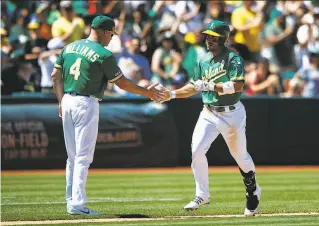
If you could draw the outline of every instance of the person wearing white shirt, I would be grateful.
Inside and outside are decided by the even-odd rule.
[[[39,57],[38,62],[39,65],[41,70],[41,91],[44,92],[53,92],[52,83],[51,73],[52,73],[58,54],[60,53],[62,49],[65,45],[61,38],[57,37],[52,39],[48,42],[48,47],[49,51],[42,52]]]

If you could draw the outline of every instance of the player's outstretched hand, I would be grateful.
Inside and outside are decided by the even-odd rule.
[[[171,91],[165,87],[161,84],[156,83],[158,84],[156,85],[154,85],[154,84],[148,87],[148,89],[153,87],[158,90],[162,92],[160,96],[160,99],[154,100],[156,99],[151,99],[153,100],[157,103],[162,103],[166,101],[169,101],[171,98]]]
[[[160,99],[162,100],[157,103],[162,103],[170,100],[172,96],[171,95],[171,91],[167,88],[163,86],[160,84],[155,88],[160,87],[157,89],[161,89],[164,93],[164,98]]]
[[[160,88],[156,87],[157,85],[158,87],[159,83],[155,83],[146,88],[150,91],[148,97],[156,102],[158,102],[158,103],[162,101],[166,96],[165,91]]]

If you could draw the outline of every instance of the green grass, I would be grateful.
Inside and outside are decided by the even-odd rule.
[[[121,217],[134,218],[149,218],[175,216],[199,216],[225,214],[242,214],[245,204],[245,194],[240,173],[215,172],[210,174],[211,204],[203,206],[195,212],[188,212],[183,210],[183,206],[189,202],[194,196],[194,184],[192,172],[178,173],[146,173],[140,174],[89,174],[87,186],[88,207],[103,214],[99,218],[117,218]],[[1,221],[49,220],[66,219],[81,219],[90,217],[76,216],[70,216],[66,214],[66,206],[64,202],[65,180],[64,175],[16,175],[12,176],[2,175],[1,206]],[[290,213],[319,212],[319,171],[311,172],[258,172],[257,180],[263,190],[259,213]],[[222,218],[188,219],[146,222],[145,225],[270,225],[319,225],[319,215],[313,216],[261,217],[249,218]],[[102,223],[109,225],[141,225],[143,222],[126,222],[124,223]],[[81,224],[77,225],[91,225],[87,223]],[[93,225],[102,225],[100,222]]]

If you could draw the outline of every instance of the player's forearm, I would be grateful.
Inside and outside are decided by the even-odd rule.
[[[176,90],[175,89],[176,98],[186,98],[190,97],[199,93],[200,92],[195,89],[193,84],[189,83],[187,84],[181,88]]]
[[[59,69],[54,68],[54,69],[51,75],[52,77],[53,87],[56,94],[57,98],[59,102],[60,105],[62,98],[64,94],[64,89],[61,70]]]

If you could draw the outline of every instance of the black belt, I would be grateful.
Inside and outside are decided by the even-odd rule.
[[[73,96],[81,96],[90,97],[90,95],[86,95],[73,92],[65,92],[65,94],[69,94]]]
[[[206,104],[207,108],[212,111],[220,112],[224,112],[226,111],[226,107],[222,106],[216,106],[208,104]],[[234,110],[237,108],[233,105],[229,105],[228,108],[229,106],[229,110]]]

